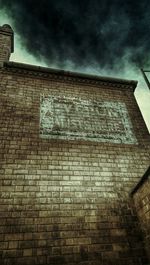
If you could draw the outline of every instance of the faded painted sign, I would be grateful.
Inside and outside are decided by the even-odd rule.
[[[116,101],[109,101],[83,100],[79,98],[60,97],[54,96],[41,96],[40,117],[40,136],[44,138],[63,139],[73,140],[76,139],[88,140],[100,142],[111,142],[115,143],[136,144],[137,142],[133,132],[132,126],[125,103]]]

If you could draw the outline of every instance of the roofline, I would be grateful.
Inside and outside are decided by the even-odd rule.
[[[132,190],[130,194],[133,195],[143,184],[150,176],[150,165],[142,177],[137,184]]]
[[[132,87],[133,91],[134,91],[137,85],[138,81],[133,80],[129,80],[116,78],[100,76],[82,73],[69,71],[62,70],[39,66],[22,63],[10,61],[8,62],[4,62],[4,68],[11,69],[15,71],[20,70],[32,72],[33,74],[36,73],[38,74],[38,72],[41,77],[43,73],[43,76],[48,77],[49,75],[53,75],[53,74],[58,76],[65,77],[79,78],[81,82],[81,80],[89,80],[97,82],[95,83],[103,82],[121,85],[121,87],[127,88],[128,87]]]

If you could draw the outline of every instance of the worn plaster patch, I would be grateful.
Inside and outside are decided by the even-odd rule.
[[[134,134],[130,118],[125,103],[116,101],[109,101],[83,100],[79,98],[74,98],[54,96],[41,96],[40,115],[40,136],[44,138],[57,139],[62,139],[73,140],[78,139],[102,142],[122,143],[127,144],[137,144],[137,140]]]

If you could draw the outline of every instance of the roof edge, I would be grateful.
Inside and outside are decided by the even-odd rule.
[[[37,76],[39,72],[40,77],[43,74],[44,77],[48,77],[50,75],[55,75],[63,77],[78,78],[78,79],[95,81],[96,83],[103,82],[121,85],[121,87],[128,88],[132,88],[133,90],[134,91],[137,85],[138,81],[133,80],[129,80],[116,78],[100,76],[82,73],[69,71],[62,70],[39,66],[22,63],[10,61],[8,62],[4,62],[4,68],[11,69],[17,72],[17,70],[27,71],[31,72],[30,71],[34,74],[35,72]]]
[[[142,177],[137,184],[132,190],[130,194],[131,194],[131,196],[138,190],[149,177],[150,175],[150,165]]]

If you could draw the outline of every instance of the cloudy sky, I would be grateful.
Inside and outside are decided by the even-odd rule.
[[[140,72],[140,68],[150,69],[150,5],[149,0],[85,0],[0,0],[0,26],[6,23],[11,25],[15,33],[15,51],[10,60],[21,62],[57,68],[86,73],[130,79],[138,80],[138,86],[135,92],[135,96],[141,110],[146,123],[150,132],[150,92],[146,85]]]

